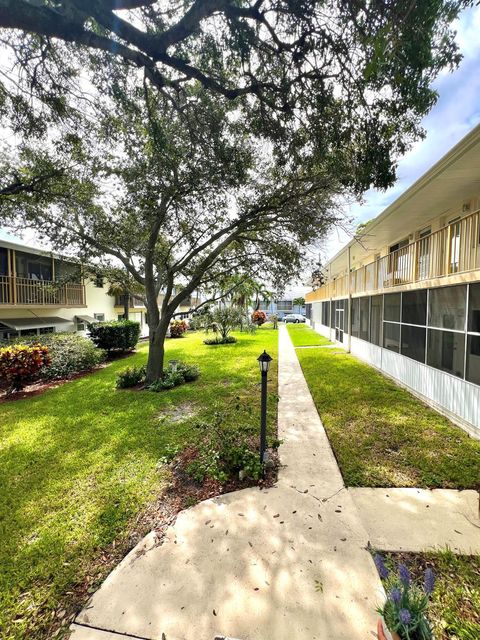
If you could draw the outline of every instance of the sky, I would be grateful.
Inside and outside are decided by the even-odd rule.
[[[394,186],[383,192],[371,189],[365,195],[362,204],[355,204],[345,211],[346,215],[353,220],[352,228],[377,216],[458,142],[476,125],[480,122],[480,76],[478,72],[480,59],[480,40],[478,36],[480,29],[480,7],[474,7],[464,12],[453,26],[457,34],[456,38],[463,56],[460,66],[453,73],[443,72],[433,85],[439,96],[437,103],[423,121],[426,137],[417,143],[400,160],[397,172],[398,179]],[[323,264],[351,240],[352,236],[336,228],[323,244],[321,251]]]
[[[480,76],[478,72],[480,59],[480,40],[478,36],[480,29],[480,6],[467,9],[454,24],[456,36],[463,58],[459,68],[452,73],[443,72],[433,85],[439,96],[437,103],[423,121],[426,137],[417,143],[400,160],[397,173],[398,179],[394,186],[386,191],[370,190],[364,196],[363,203],[354,204],[344,213],[353,220],[353,229],[361,222],[367,221],[377,216],[423,174],[476,125],[480,122]],[[351,236],[339,229],[335,229],[321,246],[322,262],[330,258],[350,240]],[[0,229],[0,239],[40,246],[31,235],[19,239]],[[301,295],[310,288],[299,283],[288,290],[294,295]]]

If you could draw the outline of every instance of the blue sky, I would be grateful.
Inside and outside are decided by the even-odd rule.
[[[369,190],[365,195],[363,204],[354,204],[345,214],[354,219],[354,226],[375,217],[413,183],[476,125],[480,122],[480,75],[478,71],[480,59],[480,40],[478,36],[480,29],[480,7],[475,7],[464,12],[454,26],[457,33],[456,38],[464,57],[458,69],[452,73],[442,73],[434,85],[439,95],[436,105],[424,119],[423,124],[426,134],[425,139],[416,143],[410,151],[400,160],[397,173],[398,179],[394,186],[386,191]],[[322,258],[330,258],[352,238],[349,234],[339,230],[334,230],[322,247]]]

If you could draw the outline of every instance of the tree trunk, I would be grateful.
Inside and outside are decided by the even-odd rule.
[[[128,294],[124,296],[124,320],[129,320],[129,311],[130,295]]]
[[[147,364],[146,379],[146,384],[149,384],[159,379],[163,376],[165,349],[165,341],[170,321],[171,318],[163,316],[155,327],[149,327],[149,352]]]

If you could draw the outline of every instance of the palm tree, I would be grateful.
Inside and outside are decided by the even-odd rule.
[[[293,306],[297,306],[302,307],[305,305],[305,298],[303,297],[296,297],[298,298],[294,298],[292,302],[293,304]]]

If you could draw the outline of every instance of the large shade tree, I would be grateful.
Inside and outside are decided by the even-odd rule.
[[[107,255],[123,266],[145,291],[149,317],[151,347],[148,368],[149,381],[162,375],[164,337],[170,317],[180,302],[195,290],[236,273],[276,281],[299,269],[304,248],[324,233],[336,218],[335,197],[347,193],[359,196],[367,187],[388,187],[394,179],[396,159],[421,132],[420,120],[437,98],[430,85],[440,70],[459,61],[449,23],[468,2],[434,0],[389,2],[289,0],[192,0],[179,3],[145,0],[0,0],[0,33],[14,60],[13,68],[0,69],[0,118],[22,142],[4,154],[0,183],[0,211],[5,223],[34,226],[59,248],[66,247],[88,260]],[[160,290],[165,294],[161,308],[156,304]],[[179,279],[183,290],[174,288]]]

